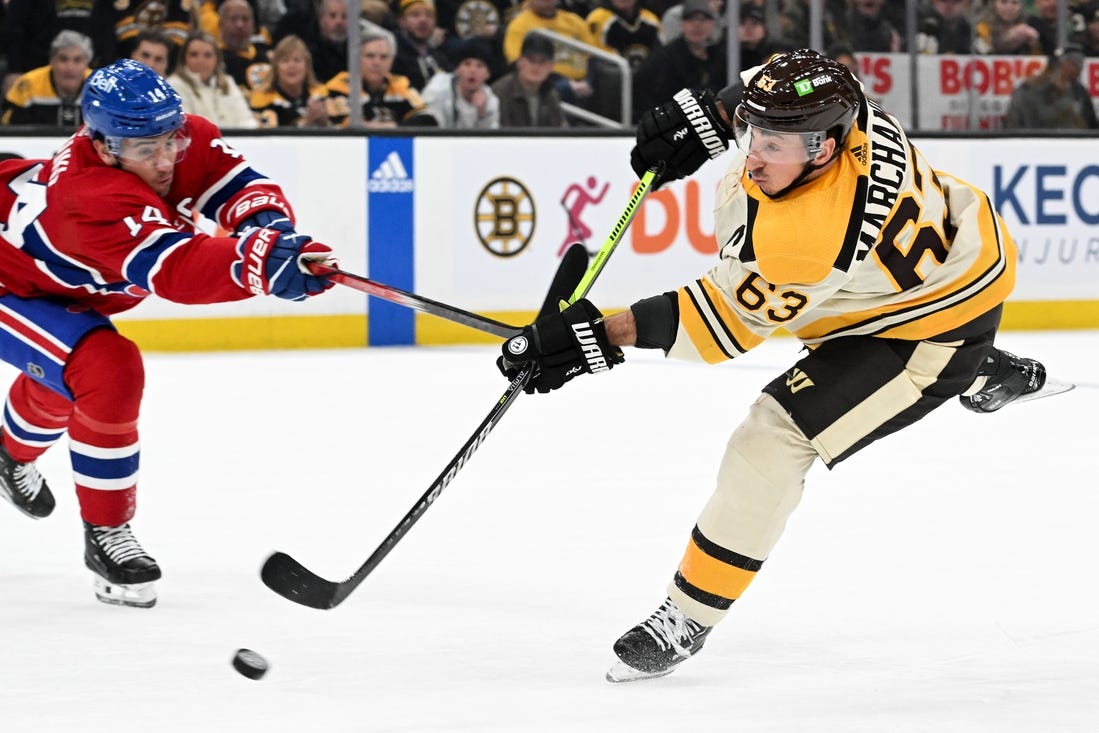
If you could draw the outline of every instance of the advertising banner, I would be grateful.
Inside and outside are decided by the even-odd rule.
[[[1044,69],[1047,60],[1042,56],[989,56],[921,55],[916,57],[918,128],[924,130],[1002,129],[1012,93],[1018,84]],[[883,107],[911,129],[913,123],[911,88],[911,60],[907,54],[859,53],[859,70],[867,95],[879,101]],[[1079,81],[1088,91],[1099,114],[1099,59],[1088,58]]]
[[[562,250],[571,241],[586,242],[590,250],[597,251],[625,205],[637,179],[627,164],[631,139],[546,139],[480,138],[457,145],[438,138],[417,140],[418,159],[426,161],[417,188],[416,283],[427,295],[485,311],[535,310]],[[1094,141],[1079,139],[1013,139],[957,140],[915,138],[916,145],[934,165],[988,192],[1019,247],[1018,278],[1012,301],[1099,301],[1099,162],[1094,162]],[[677,288],[702,274],[716,262],[713,215],[714,195],[729,159],[710,162],[689,180],[672,183],[649,195],[593,292],[594,300],[609,307],[624,307],[641,297]]]
[[[601,247],[636,187],[636,176],[628,165],[631,137],[291,137],[240,136],[229,140],[252,164],[281,185],[295,209],[300,230],[334,247],[343,269],[459,307],[488,314],[530,315],[540,304],[561,252],[574,241],[594,252]],[[915,143],[934,165],[985,190],[1004,218],[1019,250],[1017,287],[1010,301],[1035,304],[1038,327],[1054,304],[1072,300],[1077,313],[1092,312],[1099,301],[1099,171],[1092,139],[933,139],[916,137]],[[708,163],[688,180],[669,183],[648,195],[591,295],[603,308],[624,308],[639,298],[675,289],[699,277],[716,263],[713,212],[715,192],[728,164],[727,156]],[[409,344],[433,340],[420,332],[426,318],[341,286],[303,304],[263,298],[209,306],[181,306],[153,297],[119,319],[140,321],[267,318],[273,335],[287,328],[285,316],[336,316],[369,321],[370,344]],[[31,157],[48,157],[63,142],[60,138],[0,137],[0,150]],[[898,79],[887,64],[874,68],[877,79]],[[868,88],[895,94],[898,83]]]

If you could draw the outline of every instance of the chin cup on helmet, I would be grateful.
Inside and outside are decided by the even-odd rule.
[[[185,118],[180,96],[160,75],[145,65],[130,59],[122,59],[95,71],[88,79],[83,92],[82,111],[87,133],[102,138],[113,156],[129,157],[123,147],[122,141],[129,138],[156,138],[172,133],[170,137],[158,142],[165,145],[171,144],[179,155],[185,148],[190,136],[186,134]]]
[[[744,128],[748,145],[758,145],[769,135],[800,135],[805,145],[805,160],[811,160],[819,151],[824,139],[830,135],[842,141],[850,131],[865,100],[860,85],[847,67],[814,51],[800,50],[777,56],[757,72],[748,83],[734,117],[735,126]],[[738,146],[747,153],[756,151],[744,145],[738,132]]]

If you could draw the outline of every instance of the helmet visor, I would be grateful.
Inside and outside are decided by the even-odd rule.
[[[745,155],[765,163],[792,164],[804,164],[814,159],[821,151],[821,147],[826,135],[824,131],[804,132],[792,132],[769,129],[750,122],[746,117],[743,103],[736,108],[733,123],[735,139],[738,147]]]
[[[154,164],[165,158],[171,159],[175,164],[182,160],[191,142],[189,125],[185,122],[182,126],[171,132],[156,136],[140,138],[120,138],[108,139],[109,148],[117,157],[136,164]]]

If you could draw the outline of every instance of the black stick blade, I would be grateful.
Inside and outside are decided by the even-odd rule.
[[[290,601],[309,607],[324,610],[333,608],[338,602],[336,598],[339,585],[323,578],[310,571],[289,555],[281,552],[275,552],[266,559],[261,571],[261,579],[267,587]]]

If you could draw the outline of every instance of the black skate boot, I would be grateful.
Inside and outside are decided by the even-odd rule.
[[[161,571],[155,560],[148,555],[135,538],[128,523],[115,527],[93,525],[85,521],[85,565],[95,574],[95,591],[98,599],[107,604],[147,608],[154,606],[157,600],[153,582],[161,577]]]
[[[55,500],[48,486],[33,462],[29,463],[18,463],[0,444],[0,495],[7,499],[20,511],[33,518],[43,518],[51,514],[55,506]]]
[[[614,683],[648,679],[668,675],[679,664],[699,651],[712,627],[703,626],[686,617],[671,598],[667,598],[650,617],[627,632],[615,642],[613,649],[620,661],[607,672],[606,679]]]
[[[1028,395],[1038,395],[1046,383],[1046,371],[1041,362],[996,349],[992,355],[988,356],[978,372],[978,378],[986,376],[985,382],[974,391],[959,396],[961,404],[969,410],[980,413],[988,413],[993,412],[1016,400],[1025,401]],[[979,379],[975,384],[982,384]]]

